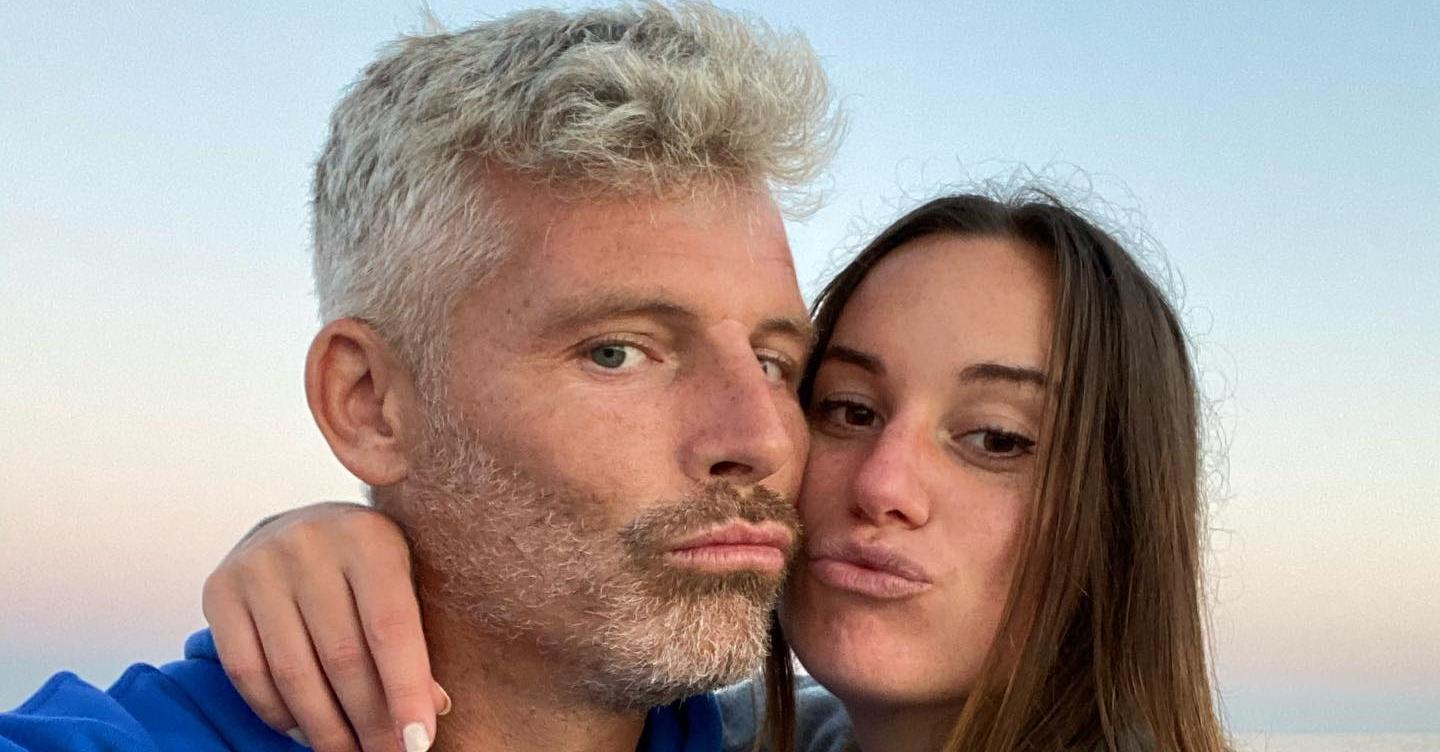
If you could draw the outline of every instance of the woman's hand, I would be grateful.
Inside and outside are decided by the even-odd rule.
[[[449,699],[432,677],[411,572],[410,554],[404,534],[390,519],[363,505],[333,502],[317,504],[284,513],[265,522],[237,545],[205,582],[202,604],[226,673],[256,714],[274,729],[298,738],[319,752],[414,752],[428,748],[435,735],[435,717],[449,711]]]

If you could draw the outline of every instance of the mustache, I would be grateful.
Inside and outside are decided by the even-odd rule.
[[[621,529],[620,537],[628,553],[636,559],[651,559],[660,557],[675,540],[717,525],[738,520],[754,523],[779,523],[793,533],[796,541],[800,539],[801,526],[797,510],[792,500],[765,486],[757,486],[747,495],[733,484],[726,481],[712,481],[682,500],[649,509]],[[794,543],[787,551],[787,559],[793,553]]]

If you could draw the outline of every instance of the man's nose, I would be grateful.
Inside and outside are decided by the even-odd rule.
[[[687,380],[689,415],[685,416],[687,438],[682,449],[684,470],[693,479],[699,482],[726,480],[739,485],[755,484],[775,474],[789,462],[798,461],[796,441],[776,400],[792,399],[768,379],[747,338],[731,337],[718,343],[707,362],[698,363],[694,377]]]

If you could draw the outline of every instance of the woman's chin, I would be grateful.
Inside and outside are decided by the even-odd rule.
[[[919,675],[890,667],[867,665],[843,661],[822,665],[820,671],[811,671],[813,678],[838,698],[851,713],[870,711],[887,713],[948,708],[958,711],[965,698],[963,690],[945,677],[932,675]]]
[[[950,701],[962,696],[971,679],[967,661],[954,644],[941,645],[934,630],[887,609],[861,609],[826,598],[824,594],[799,587],[790,592],[781,611],[782,626],[790,646],[810,674],[849,707],[860,705],[928,705]]]

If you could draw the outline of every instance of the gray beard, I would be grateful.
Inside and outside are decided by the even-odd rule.
[[[618,711],[633,711],[661,705],[740,681],[755,672],[768,652],[770,617],[782,578],[751,572],[708,574],[666,565],[663,555],[668,542],[714,524],[736,519],[782,522],[798,533],[798,516],[790,501],[762,486],[747,497],[729,483],[713,482],[683,499],[652,506],[618,530],[609,515],[630,505],[535,480],[517,467],[501,465],[484,447],[475,432],[452,410],[432,410],[413,468],[394,512],[412,540],[416,557],[440,575],[439,588],[425,595],[429,603],[500,639],[530,641],[571,674],[570,686],[579,699]]]

